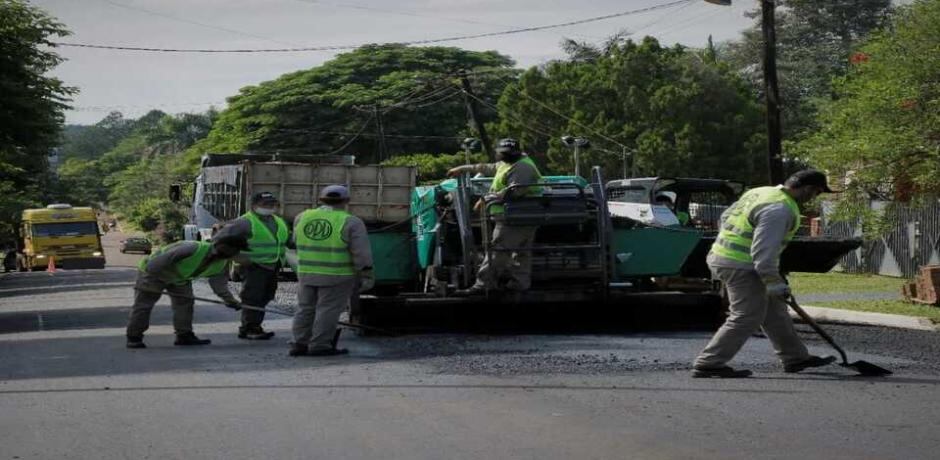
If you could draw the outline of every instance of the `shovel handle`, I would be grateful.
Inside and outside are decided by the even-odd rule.
[[[806,323],[831,346],[839,353],[844,364],[848,364],[847,356],[845,352],[825,330],[821,328],[817,322],[804,310],[797,303],[795,298],[791,295],[786,298],[786,302],[797,314]]]

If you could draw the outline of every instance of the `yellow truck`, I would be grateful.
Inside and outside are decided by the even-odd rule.
[[[23,240],[23,250],[17,259],[17,268],[21,271],[29,271],[48,267],[50,259],[54,261],[55,266],[59,268],[105,268],[105,261],[96,213],[91,207],[73,207],[67,204],[53,204],[41,209],[28,209],[23,211],[21,233]]]

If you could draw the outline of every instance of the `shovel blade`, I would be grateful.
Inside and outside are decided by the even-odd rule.
[[[866,361],[860,361],[862,360],[851,363],[841,365],[852,369],[864,376],[884,376],[891,375],[892,371],[886,369]]]

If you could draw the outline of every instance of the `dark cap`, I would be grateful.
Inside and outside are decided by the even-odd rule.
[[[785,184],[786,186],[795,188],[805,186],[813,186],[820,187],[824,193],[834,193],[827,184],[827,177],[823,172],[811,169],[808,169],[797,172],[788,178]]]
[[[231,235],[227,236],[224,236],[217,238],[212,239],[212,245],[225,245],[230,247],[239,249],[240,251],[245,252],[249,251],[249,246],[247,238],[245,236],[235,235]]]
[[[321,190],[319,198],[322,200],[324,199],[329,200],[344,200],[349,199],[349,194],[348,190],[345,186],[341,185],[329,185]]]
[[[278,199],[274,194],[270,192],[258,192],[253,195],[251,199],[251,205],[260,204],[278,204]]]
[[[516,139],[510,138],[504,138],[499,141],[497,145],[496,151],[499,153],[514,153],[521,152],[520,144]]]

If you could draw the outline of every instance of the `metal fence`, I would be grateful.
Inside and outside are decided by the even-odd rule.
[[[864,243],[861,248],[846,255],[840,264],[841,270],[851,273],[866,273],[907,278],[913,278],[921,265],[940,264],[940,200],[924,205],[912,205],[880,201],[873,201],[870,206],[872,210],[882,212],[891,226],[881,237]],[[858,222],[829,222],[826,216],[830,213],[824,212],[823,223],[826,234],[837,237],[862,237],[862,231]],[[828,211],[830,207],[824,205],[824,211]]]

